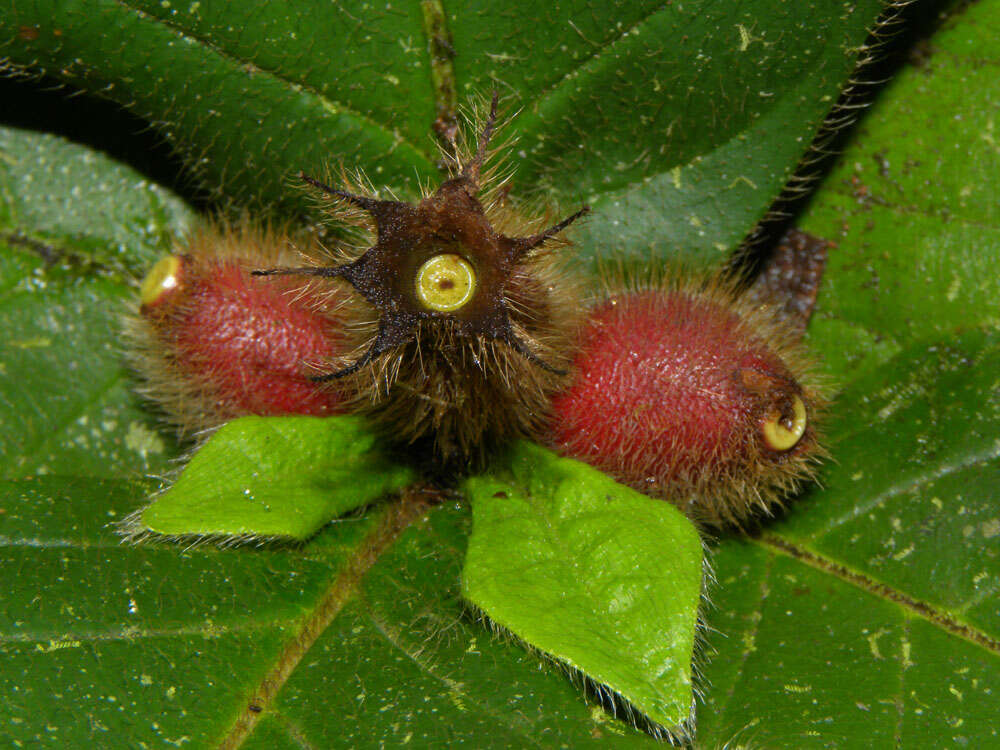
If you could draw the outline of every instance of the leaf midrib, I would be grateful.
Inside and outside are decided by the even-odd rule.
[[[273,663],[252,690],[258,711],[245,710],[235,716],[231,725],[225,732],[218,746],[220,750],[235,750],[252,735],[258,722],[281,692],[286,682],[295,672],[301,660],[339,615],[343,607],[356,593],[364,576],[411,525],[426,515],[431,507],[417,490],[407,491],[385,508],[380,524],[355,546],[353,554],[347,558],[335,573],[328,587],[316,600],[310,610],[297,620],[298,625]]]

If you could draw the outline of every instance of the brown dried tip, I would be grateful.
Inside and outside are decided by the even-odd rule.
[[[765,266],[746,295],[748,302],[759,305],[774,305],[776,314],[783,318],[799,335],[803,334],[814,309],[819,288],[826,265],[827,251],[832,243],[793,228],[784,234],[772,252]]]

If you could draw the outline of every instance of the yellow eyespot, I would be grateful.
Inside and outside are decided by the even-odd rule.
[[[805,432],[808,422],[806,406],[799,396],[792,396],[792,413],[791,417],[783,416],[782,411],[773,411],[767,415],[761,427],[765,443],[772,451],[787,451],[797,445]]]
[[[146,307],[157,304],[167,294],[177,288],[181,282],[182,261],[180,257],[172,255],[163,258],[155,264],[145,277],[140,288],[140,300],[142,305]]]
[[[426,309],[439,312],[450,312],[461,308],[470,301],[476,291],[476,279],[474,270],[467,260],[456,254],[441,254],[432,257],[422,264],[416,274],[415,285],[416,296]]]

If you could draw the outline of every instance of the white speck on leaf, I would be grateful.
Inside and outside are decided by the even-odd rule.
[[[139,422],[131,422],[124,440],[125,447],[137,453],[145,460],[149,454],[161,454],[164,450],[164,443],[160,436]]]

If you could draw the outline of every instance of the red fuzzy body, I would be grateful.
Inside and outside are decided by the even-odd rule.
[[[624,293],[602,303],[592,311],[578,351],[574,384],[553,401],[553,441],[563,453],[588,462],[641,490],[670,499],[698,519],[715,525],[740,521],[756,507],[766,507],[808,471],[804,464],[816,443],[811,426],[796,447],[786,452],[770,451],[760,438],[760,426],[772,409],[773,391],[800,396],[809,404],[814,398],[798,385],[797,364],[776,329],[755,326],[723,293],[681,288]]]
[[[267,415],[293,414],[324,415],[336,410],[339,399],[334,391],[320,388],[309,379],[303,362],[323,363],[334,356],[334,343],[338,333],[331,320],[308,308],[308,298],[296,298],[290,293],[288,281],[254,277],[232,260],[207,266],[192,285],[192,290],[181,311],[172,321],[179,365],[193,377],[207,381],[231,410],[248,414]]]
[[[329,361],[342,353],[343,332],[338,310],[343,297],[336,290],[287,278],[251,276],[251,271],[285,259],[289,240],[257,229],[220,227],[201,230],[178,254],[162,261],[149,275],[143,289],[143,303],[129,330],[135,346],[133,363],[145,381],[144,392],[161,407],[183,434],[201,431],[241,415],[328,415],[340,410],[343,396],[335,389],[315,383],[309,377],[323,371]],[[156,275],[164,263],[173,272]]]

